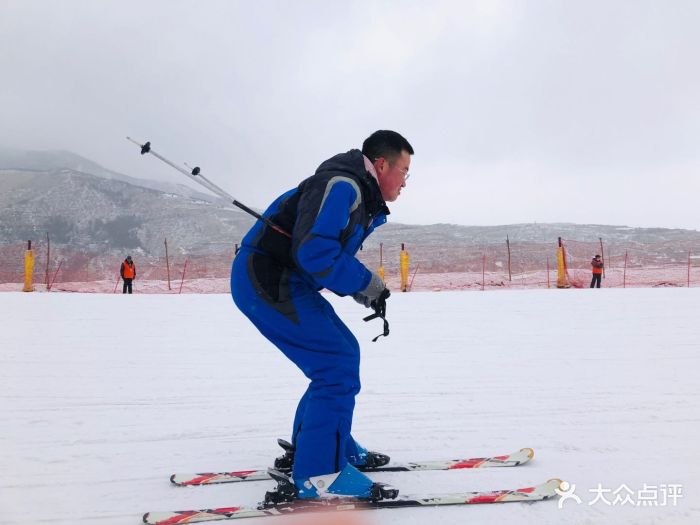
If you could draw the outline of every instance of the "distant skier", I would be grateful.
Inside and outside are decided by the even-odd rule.
[[[600,288],[601,286],[601,282],[604,265],[601,259],[601,255],[595,255],[591,262],[592,270],[592,280],[590,285],[590,289],[595,287]]]
[[[385,465],[389,456],[369,451],[358,444],[351,435],[355,397],[360,389],[360,348],[357,340],[337,315],[331,305],[319,292],[324,287],[342,296],[349,295],[366,307],[379,308],[390,294],[380,277],[366,268],[355,256],[362,243],[375,228],[385,223],[389,211],[385,203],[395,201],[406,183],[413,149],[406,139],[395,131],[376,131],[363,142],[362,151],[355,149],[337,155],[323,162],[313,175],[276,199],[264,214],[274,225],[291,234],[290,238],[261,221],[257,222],[244,238],[231,272],[231,292],[236,305],[269,341],[280,349],[311,381],[298,405],[292,429],[292,449],[274,462],[277,469],[292,468],[293,497],[305,499],[334,495],[368,498],[378,495],[395,498],[391,490],[385,491],[356,468]]]
[[[131,256],[127,255],[126,259],[122,263],[120,269],[120,274],[123,281],[123,294],[126,294],[128,289],[128,294],[132,294],[132,283],[136,276],[136,268]]]

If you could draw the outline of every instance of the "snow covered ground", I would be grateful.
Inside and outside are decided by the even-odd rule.
[[[399,487],[403,493],[465,491],[519,487],[559,477],[573,483],[581,504],[571,499],[536,503],[358,512],[352,519],[370,525],[494,523],[658,524],[700,522],[700,462],[697,445],[700,428],[700,288],[664,289],[505,290],[481,293],[454,292],[394,294],[389,302],[390,338],[371,343],[381,323],[362,323],[363,310],[351,300],[329,297],[363,344],[363,390],[358,397],[354,433],[364,444],[402,461],[507,453],[528,445],[537,451],[532,464],[518,468],[372,475]],[[21,294],[0,293],[0,517],[1,524],[60,524],[137,525],[144,511],[254,504],[272,484],[264,482],[193,488],[172,487],[167,479],[172,472],[238,469],[267,466],[278,452],[274,439],[287,436],[297,399],[305,389],[305,381],[287,360],[259,336],[226,295]],[[288,523],[287,518],[252,519],[244,523]]]

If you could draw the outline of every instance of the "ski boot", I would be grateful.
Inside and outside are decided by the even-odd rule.
[[[277,441],[280,447],[284,450],[284,454],[276,458],[274,462],[274,470],[287,474],[291,473],[294,460],[295,446],[283,439],[278,439]]]
[[[369,451],[356,442],[355,443],[357,450],[356,454],[347,458],[350,463],[362,471],[369,471],[388,464],[390,460],[389,456],[377,452]],[[294,445],[283,439],[278,439],[278,444],[282,447],[285,453],[274,460],[274,469],[284,473],[291,473],[294,460],[295,449]]]
[[[349,463],[350,463],[361,471],[369,471],[383,466],[389,463],[390,459],[389,455],[382,454],[377,452],[369,451],[356,442],[354,443],[357,449],[357,453],[347,458]]]
[[[321,504],[325,501],[332,499],[345,499],[375,501],[387,499],[395,499],[398,495],[398,490],[386,484],[373,482],[349,463],[342,471],[327,475],[312,477],[297,483],[284,473],[269,468],[268,473],[273,480],[277,482],[277,486],[274,490],[266,492],[264,500],[258,508],[269,508],[302,500]]]
[[[310,477],[304,480],[294,481],[297,491],[297,498],[301,500],[313,499],[346,498],[375,501],[386,499],[395,499],[398,495],[398,490],[386,484],[374,482],[352,465],[348,463],[340,472],[319,476]]]

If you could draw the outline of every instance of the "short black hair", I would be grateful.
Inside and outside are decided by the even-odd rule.
[[[392,161],[401,155],[402,151],[406,151],[413,156],[414,150],[408,141],[401,135],[395,131],[387,130],[378,130],[373,133],[363,142],[362,149],[362,153],[372,162],[381,157],[385,158]]]

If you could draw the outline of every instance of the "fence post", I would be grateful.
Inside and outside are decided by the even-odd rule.
[[[623,288],[626,288],[626,271],[628,259],[628,253],[626,250],[625,255],[623,273]]]
[[[566,260],[566,254],[563,243],[561,237],[558,237],[557,262],[557,288],[570,288],[571,286],[568,279],[568,272]]]
[[[413,275],[410,282],[408,286],[408,287],[409,292],[412,288],[413,281],[418,270],[418,266],[420,265],[416,265]]]
[[[181,294],[182,289],[184,281],[186,271],[188,262],[188,259],[186,259],[184,265],[182,275],[180,288],[178,293]]]
[[[687,285],[689,289],[690,287],[690,282],[691,262],[691,253],[689,249],[688,256],[688,264],[687,281]]]
[[[402,292],[407,292],[408,280],[408,275],[410,262],[410,258],[408,253],[405,249],[405,244],[401,242],[400,263],[401,289]]]
[[[50,243],[49,234],[50,233],[46,232],[47,246],[46,258],[45,273],[45,284],[48,291],[50,282],[49,279],[49,271],[50,249]]]
[[[546,268],[547,266],[547,287],[549,290],[550,286],[550,268],[549,259],[547,256]]]
[[[385,270],[383,264],[383,243],[380,243],[379,248],[379,263],[378,274],[380,278],[384,281],[385,281]]]
[[[31,246],[31,240],[28,240],[27,244],[27,248],[24,254],[24,281],[23,292],[30,292],[34,291],[33,278],[34,267],[35,261],[34,256],[34,252]]]
[[[60,270],[63,260],[60,260],[57,268],[52,280],[50,281],[48,285],[47,290],[50,291],[55,281],[59,270]]]
[[[168,286],[168,290],[171,290],[170,269],[169,271],[169,261],[168,250],[167,239],[166,237],[164,241],[165,245],[166,262],[167,274]]]
[[[481,286],[482,292],[485,288],[485,268],[486,260],[486,256],[485,253],[482,257],[482,288]]]
[[[509,282],[512,282],[511,263],[511,253],[510,249],[509,238],[507,234],[506,245],[507,245],[508,261]]]

